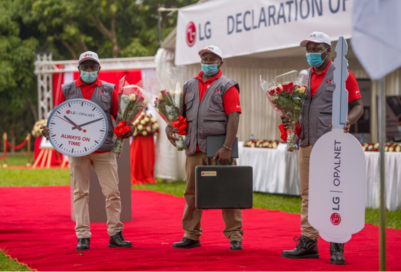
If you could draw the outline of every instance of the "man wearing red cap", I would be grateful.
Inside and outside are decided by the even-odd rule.
[[[297,244],[295,250],[284,250],[280,256],[293,259],[312,258],[319,258],[317,243],[319,235],[318,231],[311,226],[308,221],[309,168],[309,164],[310,156],[313,146],[320,137],[331,130],[333,92],[335,89],[335,84],[333,80],[335,67],[330,58],[331,48],[331,42],[329,36],[321,32],[314,32],[299,45],[306,48],[306,57],[308,62],[311,67],[308,71],[309,75],[309,83],[305,99],[299,120],[301,130],[298,135],[300,142],[299,154],[300,188],[300,193],[302,198],[301,221],[301,236],[296,238]],[[351,125],[357,122],[363,113],[363,106],[358,85],[354,75],[349,71],[349,75],[346,81],[346,88],[348,92],[348,103],[350,110],[348,116],[348,120],[344,127],[344,132],[348,133]],[[330,264],[345,264],[344,251],[344,244],[331,243],[330,248],[331,257]],[[285,128],[289,127],[290,121],[285,115],[281,116],[282,122]]]
[[[78,69],[80,73],[80,78],[73,82],[62,85],[62,90],[58,95],[56,102],[56,106],[67,100],[79,98],[91,100],[100,106],[106,114],[109,125],[109,129],[106,140],[100,148],[94,153],[80,157],[69,157],[70,169],[74,187],[74,200],[73,202],[76,221],[76,225],[75,229],[78,240],[78,244],[75,250],[89,250],[90,240],[91,236],[88,204],[89,200],[89,186],[90,166],[92,165],[98,177],[103,193],[106,198],[106,206],[108,233],[110,237],[109,242],[109,247],[116,248],[127,248],[132,247],[131,242],[125,240],[122,233],[123,225],[120,220],[121,208],[121,204],[120,193],[118,187],[119,182],[118,177],[116,157],[111,151],[113,147],[113,126],[111,117],[116,117],[119,108],[118,97],[114,84],[105,82],[98,79],[98,74],[101,68],[99,59],[96,53],[89,51],[80,55]],[[42,135],[48,138],[49,132],[49,128],[43,127]],[[122,137],[126,138],[130,137],[134,131],[134,126],[130,132],[125,133]]]
[[[202,165],[214,165],[214,160],[218,157],[218,164],[229,164],[231,157],[231,148],[236,137],[241,110],[238,83],[222,75],[221,67],[224,63],[221,51],[217,46],[209,46],[199,52],[202,70],[197,76],[185,83],[183,90],[185,103],[184,114],[188,121],[188,125],[186,137],[187,151],[186,165],[187,183],[184,195],[186,202],[182,223],[185,232],[183,240],[173,244],[173,248],[180,248],[187,249],[201,246],[199,239],[202,233],[201,223],[202,211],[195,208],[195,167]],[[222,213],[225,224],[224,235],[230,240],[230,250],[242,250],[243,231],[242,226],[242,212],[238,209],[223,209]],[[214,159],[206,158],[206,137],[217,135],[226,135],[225,142],[215,155]],[[167,126],[166,132],[168,138],[174,146],[177,138],[173,136],[177,129]]]

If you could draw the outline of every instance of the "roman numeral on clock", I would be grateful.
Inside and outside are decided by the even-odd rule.
[[[68,103],[69,107],[71,107],[70,103]]]
[[[102,132],[104,132],[104,130],[99,130]]]
[[[95,107],[91,110],[93,111],[97,108]]]
[[[58,147],[61,148],[61,146],[64,144],[62,144]]]
[[[71,153],[75,152],[74,151],[74,149],[72,149]]]
[[[85,148],[84,148],[86,152],[87,150],[86,146]]]
[[[95,139],[95,143],[97,143],[98,145],[98,143]]]
[[[84,101],[83,103],[82,101],[81,106],[83,106]]]
[[[57,134],[53,134],[52,136],[51,134],[51,137],[55,137],[56,135]]]

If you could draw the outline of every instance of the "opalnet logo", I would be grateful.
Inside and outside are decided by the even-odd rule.
[[[196,38],[196,29],[195,25],[192,21],[188,23],[186,30],[186,38],[187,44],[190,48],[191,47],[195,44]]]
[[[341,222],[341,216],[337,213],[333,213],[330,218],[332,224],[336,226],[340,224]]]

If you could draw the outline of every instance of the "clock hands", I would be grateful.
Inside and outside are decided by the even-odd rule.
[[[104,119],[102,118],[100,118],[95,120],[79,125],[79,127],[85,126],[92,123],[102,120]],[[72,130],[77,129],[77,127],[72,127]]]
[[[75,123],[65,116],[64,116],[67,120],[64,119],[57,115],[55,116],[66,122],[76,127],[77,129],[82,130],[82,128],[81,128],[75,124]],[[83,130],[83,132],[86,132],[86,130]],[[67,121],[68,120],[70,121]]]

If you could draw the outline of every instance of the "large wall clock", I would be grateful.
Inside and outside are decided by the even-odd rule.
[[[68,156],[77,157],[84,156],[92,153],[98,149],[103,144],[106,139],[109,126],[106,115],[99,105],[89,100],[81,99],[71,99],[60,104],[53,110],[49,117],[47,126],[50,130],[49,138],[50,142],[55,149],[61,153]]]

